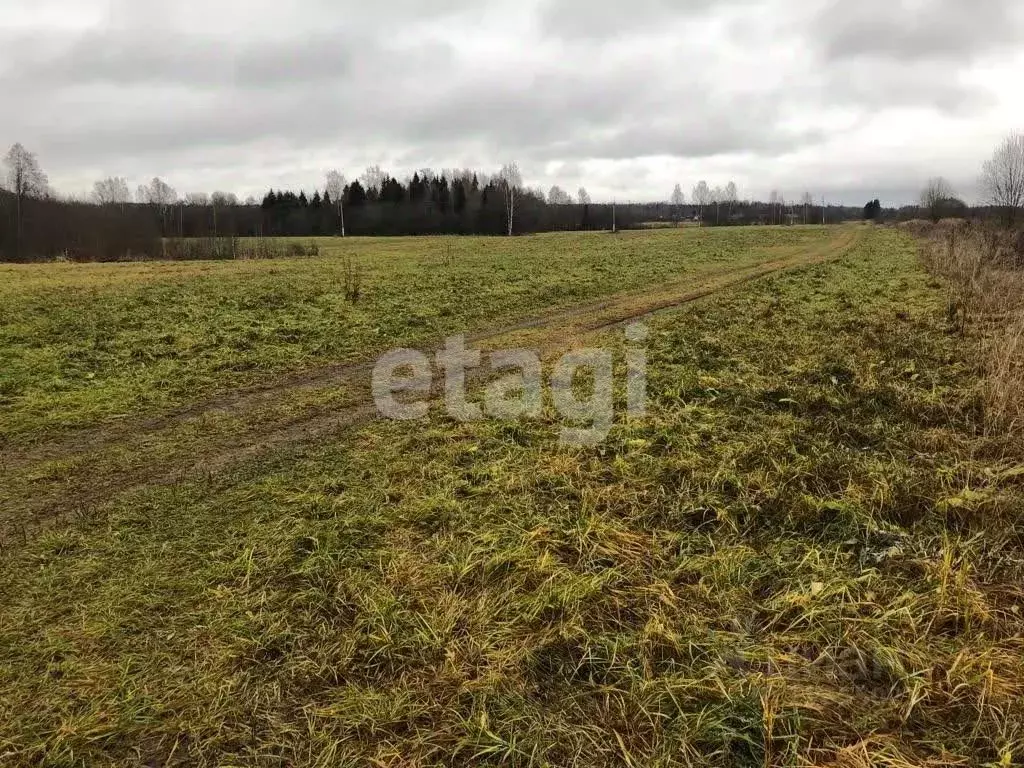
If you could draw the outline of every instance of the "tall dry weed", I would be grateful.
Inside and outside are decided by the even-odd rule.
[[[988,430],[1024,435],[1024,253],[1022,247],[1024,240],[1020,233],[963,221],[943,221],[920,233],[925,236],[924,257],[929,268],[948,280],[952,291],[949,314],[967,338],[977,339],[985,376],[982,386]]]

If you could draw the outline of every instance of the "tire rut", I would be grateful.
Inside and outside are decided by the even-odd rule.
[[[0,550],[15,531],[22,529],[26,537],[45,524],[87,514],[124,495],[150,487],[168,486],[191,480],[214,477],[228,468],[292,444],[311,442],[379,418],[368,391],[372,360],[283,376],[272,383],[215,397],[160,416],[77,434],[69,438],[35,447],[17,456],[0,456],[0,464],[5,470],[24,469],[87,454],[98,455],[118,447],[137,448],[140,459],[153,438],[214,416],[238,416],[258,412],[260,408],[287,403],[299,392],[346,386],[356,391],[356,401],[348,405],[315,407],[294,416],[255,422],[240,435],[209,435],[208,448],[175,466],[161,466],[151,462],[126,466],[106,477],[94,472],[90,462],[23,504],[12,519],[0,514]],[[767,276],[816,264],[844,255],[859,239],[858,233],[846,233],[813,251],[705,275],[700,286],[682,291],[679,286],[620,294],[590,304],[540,315],[497,329],[466,336],[469,343],[479,346],[525,331],[541,331],[538,347],[545,358],[577,345],[579,340],[716,294]],[[487,374],[479,369],[467,372],[467,383],[479,383]],[[430,394],[432,400],[440,398],[440,390]]]

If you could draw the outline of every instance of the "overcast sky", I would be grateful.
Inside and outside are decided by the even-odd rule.
[[[127,176],[133,185],[159,174],[181,193],[219,190],[261,195],[269,186],[314,189],[333,166],[352,178],[374,163],[402,177],[418,168],[474,167],[493,171],[509,160],[517,161],[529,186],[587,187],[594,199],[667,200],[676,181],[687,194],[701,178],[713,186],[735,180],[743,197],[765,197],[773,187],[796,199],[805,191],[854,205],[879,196],[885,204],[911,202],[927,176],[945,174],[962,196],[974,200],[979,167],[1004,133],[1024,128],[1024,4],[1018,0],[497,0],[276,0],[0,0],[0,144],[19,141],[35,152],[58,192],[84,195],[101,176]]]

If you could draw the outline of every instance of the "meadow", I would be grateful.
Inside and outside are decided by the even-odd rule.
[[[215,262],[0,265],[0,406],[0,445],[148,411],[157,412],[216,391],[256,383],[270,375],[327,363],[362,360],[373,352],[434,339],[449,333],[491,329],[545,310],[569,306],[616,292],[700,277],[719,269],[760,262],[774,254],[827,243],[826,232],[810,228],[759,232],[738,230],[729,237],[716,237],[703,230],[684,238],[671,233],[555,234],[515,238],[363,238],[302,240],[317,245],[321,258]],[[345,286],[357,278],[361,296],[353,303]]]
[[[3,411],[0,619],[0,763],[16,765],[741,766],[1010,766],[1024,756],[1024,573],[1021,451],[1016,436],[986,426],[981,364],[951,303],[949,285],[923,268],[916,239],[892,228],[836,227],[679,230],[499,239],[324,241],[320,258],[291,262],[1,267]],[[563,447],[551,403],[537,421],[458,423],[436,408],[426,422],[379,421],[365,404],[365,360],[389,346],[429,346],[446,333],[468,331],[484,348],[527,343],[548,355],[583,343],[623,351],[622,322],[640,316],[648,325],[648,416],[618,422],[606,442],[594,448]],[[364,294],[352,303],[342,289],[355,264],[362,271]]]

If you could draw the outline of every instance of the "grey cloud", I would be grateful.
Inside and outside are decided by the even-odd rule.
[[[77,31],[24,27],[0,31],[0,47],[11,54],[0,66],[0,103],[17,105],[0,125],[3,142],[21,141],[38,152],[54,179],[92,174],[167,174],[178,188],[199,188],[190,178],[216,176],[216,187],[234,188],[233,179],[265,179],[269,186],[283,166],[351,165],[350,174],[368,163],[451,166],[481,163],[486,168],[514,158],[527,169],[559,164],[569,179],[600,160],[635,169],[640,157],[683,163],[739,158],[753,167],[783,167],[794,151],[817,152],[835,135],[830,112],[850,113],[845,130],[857,132],[871,116],[906,105],[961,119],[988,111],[1000,97],[962,78],[963,62],[1020,35],[1007,4],[987,0],[916,25],[899,4],[880,15],[872,2],[797,8],[784,0],[634,0],[631,4],[542,0],[533,8],[516,0],[365,3],[310,0],[282,15],[263,1],[224,0],[210,7],[211,20],[198,0],[159,4],[148,0],[116,0],[108,23]],[[687,23],[701,23],[700,36],[687,39]],[[908,140],[929,125],[906,128]],[[894,190],[900,180],[877,177]]]
[[[40,35],[27,36],[13,43],[21,52],[17,69],[9,72],[5,79],[32,83],[35,89],[50,88],[63,88],[99,83],[126,85],[145,83],[201,85],[224,63],[215,41],[198,36],[186,37],[167,32],[155,40],[144,34],[122,35],[103,30],[92,30],[73,38],[39,41]]]
[[[97,84],[128,86],[145,84],[174,86],[178,85],[201,89],[234,85],[249,88],[264,89],[291,86],[299,87],[343,77],[353,66],[358,57],[374,58],[376,52],[368,41],[363,51],[349,37],[338,34],[315,34],[293,39],[234,41],[170,32],[151,38],[147,35],[125,35],[106,30],[95,30],[80,36],[57,51],[34,49],[30,40],[21,41],[21,49],[33,52],[23,57],[16,72],[10,72],[2,79],[32,82],[36,87],[64,88]]]
[[[657,32],[665,21],[681,23],[712,11],[745,4],[745,0],[632,0],[628,2],[599,3],[592,0],[544,0],[539,13],[539,25],[543,34],[569,39],[609,40],[621,35],[645,30]]]
[[[903,0],[833,0],[816,15],[810,39],[817,42],[824,58],[828,60],[855,59],[876,57],[899,62],[927,59],[945,59],[967,61],[1005,47],[1019,45],[1024,31],[1024,17],[1019,0],[926,0],[913,4]]]
[[[865,60],[837,62],[797,89],[810,103],[821,106],[856,107],[867,116],[888,108],[923,108],[951,116],[967,116],[993,104],[995,96],[961,79],[957,66],[942,63],[908,62],[894,68],[882,60]]]

